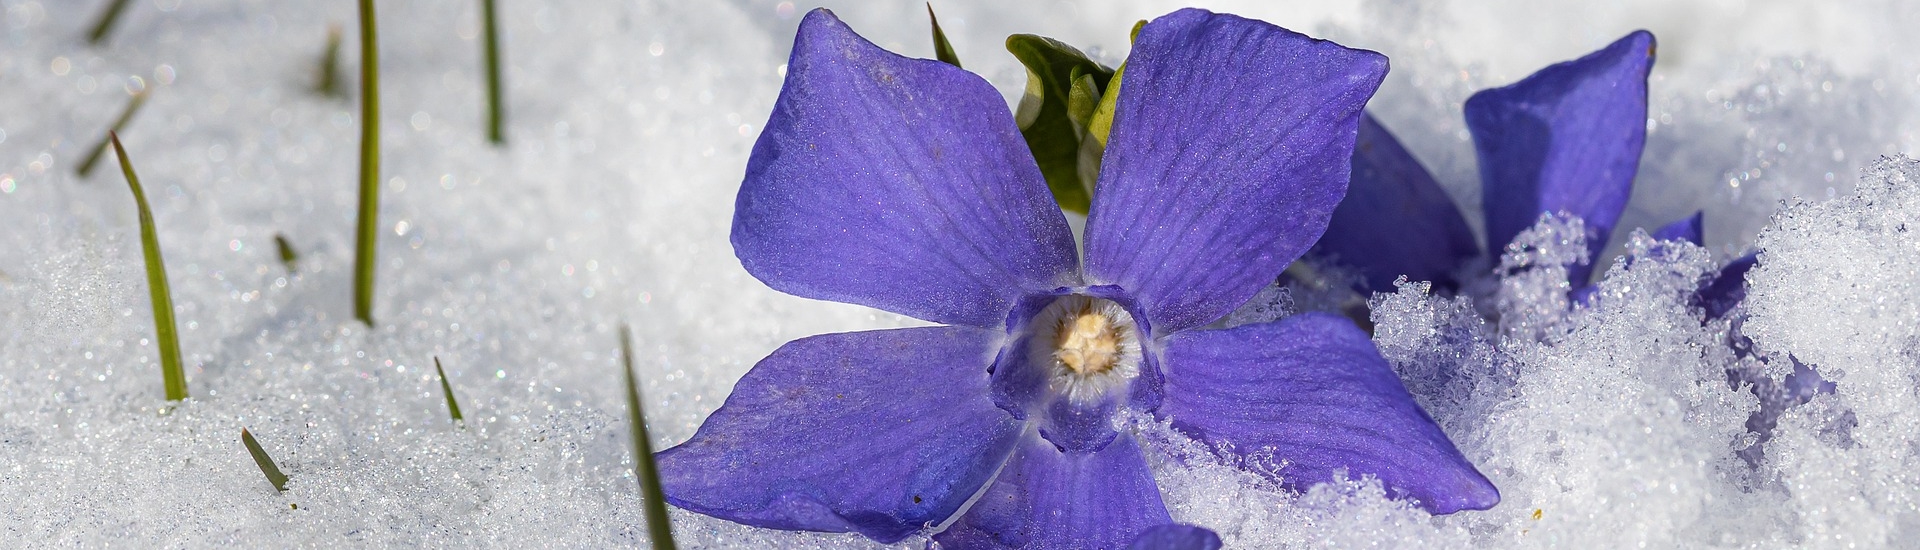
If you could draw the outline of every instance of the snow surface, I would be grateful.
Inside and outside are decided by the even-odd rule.
[[[0,546],[635,546],[645,540],[618,390],[617,326],[632,323],[656,447],[685,440],[750,365],[787,340],[817,333],[920,324],[891,314],[779,295],[741,271],[725,236],[748,149],[776,96],[794,27],[809,5],[784,2],[533,2],[503,0],[510,145],[485,145],[476,2],[382,3],[384,186],[376,328],[349,320],[358,120],[353,103],[308,92],[329,23],[348,27],[344,67],[356,67],[352,3],[183,0],[136,1],[104,48],[80,38],[102,2],[0,0],[0,503]],[[1136,421],[1175,519],[1217,529],[1231,547],[1899,547],[1920,534],[1920,164],[1879,157],[1920,148],[1919,7],[1904,1],[1375,2],[1199,2],[1390,55],[1394,70],[1371,108],[1431,168],[1477,225],[1478,181],[1459,105],[1473,90],[1504,84],[1644,26],[1660,36],[1646,152],[1630,210],[1602,258],[1583,259],[1570,220],[1547,219],[1459,297],[1433,296],[1419,283],[1370,298],[1377,342],[1424,405],[1504,493],[1499,508],[1432,519],[1362,479],[1289,495],[1234,469],[1150,419]],[[1178,7],[1168,2],[1017,2],[936,4],[961,60],[1015,99],[1025,74],[999,44],[1011,32],[1046,34],[1120,61],[1131,23]],[[110,159],[85,180],[72,170],[136,89],[154,94],[122,136],[152,195],[195,398],[164,413],[132,203]],[[677,536],[684,547],[867,547],[859,536],[762,531],[676,511]],[[920,2],[834,2],[837,14],[878,44],[909,55],[932,56]],[[1763,251],[1746,307],[1705,324],[1686,302],[1698,279],[1754,245]],[[1781,381],[1799,361],[1837,384],[1800,407],[1729,384],[1728,368]],[[1227,322],[1238,323],[1354,303],[1321,289],[1276,286]],[[1575,260],[1610,267],[1593,307],[1567,312],[1556,266]],[[1656,242],[1634,232],[1706,208],[1708,247]],[[238,442],[247,426],[292,478],[286,493],[272,491]],[[464,430],[448,424],[431,362],[440,356],[469,418]],[[273,236],[283,233],[304,256],[291,274],[276,259]],[[1763,439],[1753,418],[1779,418]]]

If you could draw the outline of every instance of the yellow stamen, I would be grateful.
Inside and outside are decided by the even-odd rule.
[[[1120,360],[1122,338],[1111,319],[1105,314],[1086,308],[1062,319],[1062,329],[1057,334],[1055,357],[1077,374],[1085,375],[1102,373],[1111,369]]]

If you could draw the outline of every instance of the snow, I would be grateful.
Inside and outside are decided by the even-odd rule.
[[[103,48],[83,42],[98,2],[0,0],[0,443],[0,546],[636,546],[646,539],[627,449],[616,330],[631,322],[656,448],[686,439],[750,365],[784,342],[807,334],[922,324],[893,314],[779,295],[747,275],[733,257],[726,230],[748,150],[776,96],[795,25],[809,6],[777,1],[545,3],[500,0],[507,67],[508,146],[485,145],[477,2],[382,2],[383,204],[376,328],[352,322],[349,303],[358,121],[354,104],[309,93],[329,23],[348,28],[343,63],[354,82],[353,6],[348,2],[136,1]],[[1920,150],[1920,64],[1910,59],[1920,6],[1892,0],[1814,6],[1784,1],[1557,3],[1376,0],[1368,3],[1199,2],[1388,54],[1394,70],[1372,108],[1478,221],[1478,181],[1459,105],[1473,90],[1504,84],[1644,26],[1660,36],[1646,151],[1631,207],[1601,258],[1585,258],[1574,220],[1548,219],[1461,296],[1435,296],[1417,282],[1368,299],[1297,286],[1267,290],[1228,324],[1369,300],[1380,348],[1424,405],[1505,496],[1496,509],[1430,518],[1363,478],[1290,495],[1233,468],[1153,421],[1137,421],[1174,518],[1218,530],[1230,547],[1887,547],[1920,530],[1920,313],[1920,165],[1880,156]],[[1109,63],[1123,59],[1130,24],[1178,5],[1140,2],[943,2],[934,6],[962,61],[1015,100],[1025,74],[999,46],[1007,33],[1035,32],[1089,48]],[[172,283],[194,400],[173,407],[162,400],[132,203],[110,159],[84,180],[72,170],[135,90],[153,95],[122,136],[150,194]],[[859,536],[763,531],[676,511],[683,547],[866,547]],[[834,2],[836,13],[883,47],[931,57],[922,3]],[[1753,246],[1762,252],[1746,306],[1704,324],[1685,304],[1697,280]],[[1782,380],[1799,360],[1837,386],[1791,409],[1728,384],[1730,366]],[[1589,260],[1606,273],[1592,307],[1567,311],[1555,264]],[[1658,242],[1635,232],[1706,209],[1707,247]],[[268,486],[238,441],[246,426],[292,478],[285,494]],[[440,356],[468,420],[450,425],[431,364]],[[303,257],[290,273],[275,254],[274,235],[283,233]],[[1747,423],[1763,410],[1780,420],[1764,443]],[[1727,345],[1751,337],[1751,357]],[[1757,465],[1740,452],[1763,444]]]

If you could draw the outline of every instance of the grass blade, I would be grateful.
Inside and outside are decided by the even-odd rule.
[[[961,63],[938,22],[930,2],[927,2],[927,9],[931,24],[934,47],[937,59],[957,67],[961,67]]]
[[[649,537],[655,550],[673,550],[676,546],[673,539],[671,524],[668,518],[664,496],[651,446],[651,441],[645,426],[644,413],[632,363],[633,352],[629,327],[621,325],[621,340],[625,379],[625,388],[629,411],[636,475],[641,485],[645,515],[647,519]]]
[[[499,44],[496,21],[495,0],[481,0],[484,32],[484,45],[488,98],[488,140],[495,144],[503,144],[504,104]]]
[[[126,0],[110,0],[110,2],[97,20],[89,35],[89,42],[93,44],[101,43],[130,2]]]
[[[126,107],[109,129],[110,134],[122,131],[146,100],[148,90],[144,89],[132,95]],[[99,142],[95,144],[77,168],[77,174],[83,178],[88,176],[102,157],[109,144],[108,139],[103,137]]]
[[[454,394],[440,361],[436,356],[434,359],[436,370],[439,376],[451,418],[454,422],[459,422],[463,420],[463,416],[455,398]]]
[[[316,92],[323,96],[334,97],[345,95],[345,91],[341,88],[339,81],[339,58],[342,41],[342,30],[339,24],[334,23],[329,25],[325,49],[320,60],[315,88]]]
[[[152,214],[139,181],[125,151],[115,133],[109,131],[109,138],[137,205],[142,247],[153,314],[166,398],[171,401],[186,399],[189,395],[182,362],[170,291]]]
[[[243,443],[254,460],[263,473],[276,490],[282,492],[286,491],[286,484],[290,477],[282,473],[272,459],[257,442],[247,429],[243,428],[241,438]]]
[[[299,258],[297,253],[283,234],[276,233],[275,238],[276,245],[278,249],[278,254],[286,269],[290,273],[296,271],[297,265]]]
[[[361,38],[361,114],[362,130],[359,170],[359,205],[354,276],[354,315],[369,327],[373,326],[372,311],[375,277],[377,242],[379,230],[379,129],[378,56],[373,0],[359,0],[359,18]]]

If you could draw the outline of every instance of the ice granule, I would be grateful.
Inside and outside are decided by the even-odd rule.
[[[1809,546],[1889,545],[1920,530],[1920,478],[1913,473],[1920,454],[1913,443],[1920,435],[1920,274],[1920,162],[1898,155],[1877,161],[1865,172],[1852,196],[1821,202],[1801,201],[1785,206],[1759,236],[1760,263],[1749,275],[1747,333],[1763,352],[1789,355],[1812,366],[1833,383],[1836,391],[1780,418],[1766,462],[1791,497],[1792,520]]]
[[[1549,338],[1558,332],[1570,305],[1568,295],[1574,288],[1568,280],[1569,266],[1589,264],[1587,241],[1592,238],[1579,218],[1560,214],[1543,213],[1535,225],[1515,236],[1501,253],[1493,288],[1487,290],[1487,285],[1470,285],[1470,291],[1492,293],[1486,303],[1494,308],[1489,313],[1498,320],[1501,333],[1508,336],[1531,339]]]

